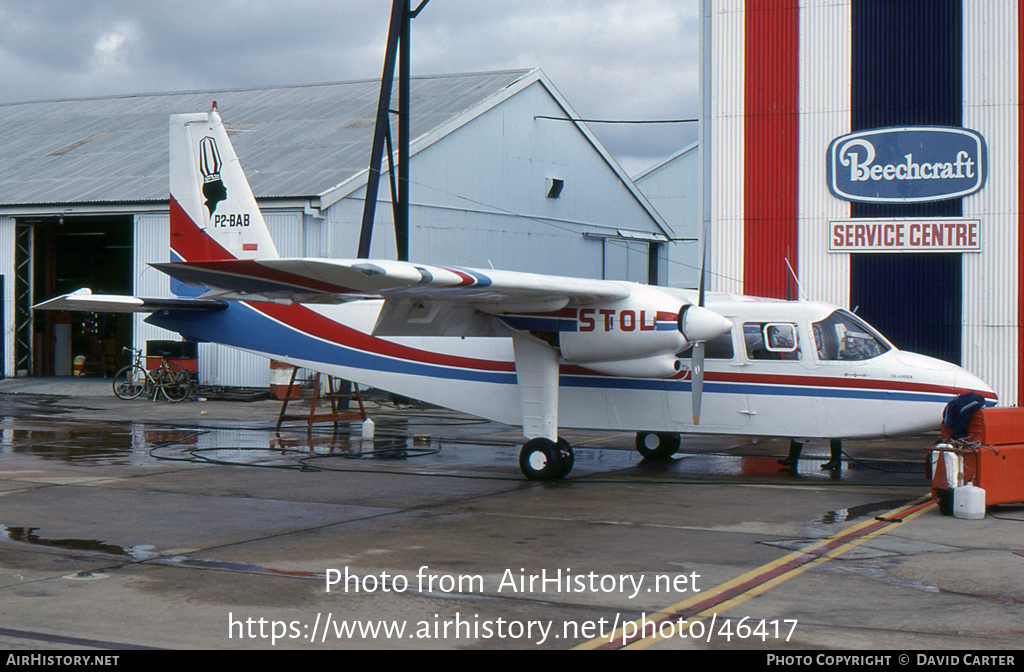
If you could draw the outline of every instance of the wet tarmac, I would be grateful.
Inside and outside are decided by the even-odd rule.
[[[69,648],[528,648],[604,647],[714,649],[1015,649],[1024,641],[1024,506],[992,507],[980,522],[943,516],[929,500],[923,460],[936,437],[846,443],[842,472],[822,471],[829,446],[810,444],[796,472],[780,467],[786,441],[686,436],[681,451],[670,461],[642,460],[628,432],[571,431],[565,435],[575,448],[575,468],[563,483],[526,481],[518,468],[518,429],[439,409],[371,404],[377,437],[362,440],[358,423],[317,426],[311,435],[300,422],[274,432],[279,402],[123,402],[95,383],[65,394],[0,385],[0,646],[12,649]]]

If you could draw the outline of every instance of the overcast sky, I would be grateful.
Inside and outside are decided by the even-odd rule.
[[[260,0],[151,2],[107,0],[0,0],[0,102],[161,91],[262,86],[380,78],[391,0]],[[412,69],[414,75],[541,67],[581,117],[607,119],[678,119],[698,116],[698,0],[431,0],[412,26]],[[696,123],[629,126],[595,124],[590,127],[631,175],[697,140]]]

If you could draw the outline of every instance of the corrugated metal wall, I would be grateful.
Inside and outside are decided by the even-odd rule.
[[[169,262],[169,244],[170,236],[169,215],[165,213],[147,213],[134,216],[134,274],[135,282],[134,295],[146,297],[171,297],[169,277],[147,265],[151,262]],[[149,340],[179,340],[179,334],[144,323],[145,314],[134,314],[133,319],[133,347],[145,350],[145,343]]]
[[[1024,313],[1024,235],[1024,173],[1020,165],[1020,136],[1024,129],[1018,96],[1024,81],[1024,54],[1019,47],[1024,20],[1015,0],[800,0],[799,63],[799,264],[801,279],[810,297],[850,305],[850,255],[828,253],[828,222],[856,216],[960,216],[982,220],[983,252],[959,254],[963,296],[960,334],[962,364],[991,383],[1004,403],[1016,404],[1024,395],[1024,329],[1018,316]],[[857,128],[913,123],[964,125],[985,135],[989,151],[989,177],[984,189],[964,199],[913,208],[851,204],[831,196],[825,182],[825,153],[829,141]],[[742,122],[745,69],[750,67],[748,9],[789,6],[787,0],[705,0],[704,11],[711,24],[710,82],[705,91],[713,125],[705,151],[715,157],[704,164],[711,186],[712,251],[715,268],[714,288],[737,292],[744,269],[743,211],[737,212],[745,189],[744,166],[751,161]]]
[[[968,0],[963,3],[963,126],[979,131],[985,138],[988,146],[989,178],[983,190],[963,199],[963,216],[982,220],[983,248],[981,254],[963,254],[963,365],[993,385],[1000,396],[1001,404],[1020,404],[1024,399],[1021,391],[1021,342],[1018,330],[1020,322],[1019,300],[1021,283],[1015,281],[1022,265],[1019,244],[1021,208],[1019,201],[1024,191],[1020,189],[1020,59],[1019,6],[1017,0]]]
[[[15,261],[16,242],[15,237],[15,219],[11,217],[0,217],[0,275],[4,275],[3,295],[0,299],[0,304],[3,308],[0,312],[0,329],[3,333],[3,347],[0,351],[0,357],[3,357],[3,370],[7,376],[14,376],[15,313],[14,315]]]
[[[743,196],[744,190],[744,31],[744,0],[706,0],[711,6],[712,71],[711,80],[705,88],[705,95],[710,95],[712,123],[710,156],[711,208],[710,254],[714,273],[710,278],[710,286],[713,291],[743,292],[744,226]]]
[[[850,254],[829,254],[829,221],[850,218],[850,203],[833,197],[826,187],[826,148],[831,140],[850,132],[850,3],[831,0],[804,0],[801,9],[800,44],[800,167],[799,203],[800,221],[800,279],[809,298],[846,306],[849,296]]]

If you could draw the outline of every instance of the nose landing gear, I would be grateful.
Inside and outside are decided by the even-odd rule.
[[[661,460],[669,458],[679,450],[681,443],[681,437],[678,433],[658,432],[637,432],[635,445],[638,451],[644,458]]]

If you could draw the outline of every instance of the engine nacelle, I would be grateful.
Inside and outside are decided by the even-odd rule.
[[[674,354],[686,348],[689,343],[679,328],[679,314],[684,305],[681,301],[653,287],[640,286],[627,299],[578,309],[575,331],[564,331],[558,334],[562,358],[568,362],[586,365],[595,362],[616,362]]]
[[[668,378],[682,370],[682,365],[674,354],[667,354],[635,359],[601,362],[595,362],[584,364],[585,368],[608,375],[624,377],[647,378]]]
[[[708,341],[728,332],[733,326],[733,321],[707,308],[694,305],[688,305],[681,310],[679,320],[679,329],[689,342]]]

